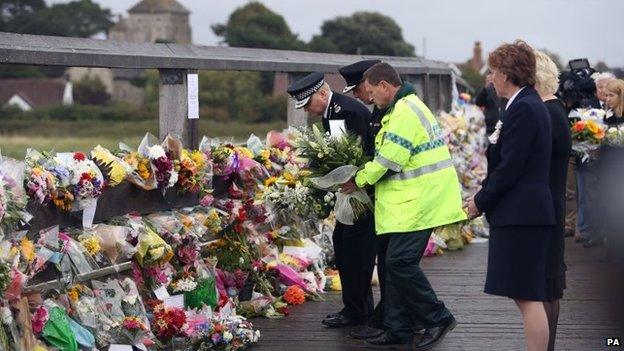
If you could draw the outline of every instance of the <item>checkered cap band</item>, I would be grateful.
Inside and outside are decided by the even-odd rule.
[[[324,81],[325,80],[320,80],[318,83],[313,86],[294,95],[294,98],[299,101],[303,100],[310,97],[313,94],[323,85]]]

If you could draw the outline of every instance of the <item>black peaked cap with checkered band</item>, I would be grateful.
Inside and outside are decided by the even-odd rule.
[[[316,72],[308,75],[292,83],[287,89],[288,94],[295,100],[295,108],[299,109],[305,106],[308,102],[311,96],[317,91],[321,88],[324,82],[324,74],[320,72]]]

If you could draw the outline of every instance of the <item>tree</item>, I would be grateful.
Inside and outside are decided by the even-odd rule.
[[[317,48],[327,47],[331,50],[336,47],[341,53],[350,54],[367,54],[397,56],[414,56],[414,46],[404,41],[401,28],[398,25],[392,18],[375,12],[357,12],[348,17],[341,16],[331,20],[327,20],[322,24],[320,38],[316,37],[311,41],[310,46]],[[321,41],[322,37],[331,44]]]
[[[80,104],[87,105],[105,105],[110,99],[110,95],[106,91],[106,87],[98,77],[92,78],[84,76],[77,82],[74,85],[73,91],[75,100]]]
[[[107,32],[113,24],[111,10],[102,8],[91,0],[77,0],[62,4],[57,4],[47,7],[44,0],[1,0],[0,5],[0,30],[3,31],[27,34],[52,35],[78,37],[88,37],[101,32]]]
[[[606,72],[610,71],[610,69],[607,64],[603,61],[599,61],[595,64],[594,68],[596,71],[601,72]]]
[[[282,16],[272,11],[259,2],[251,2],[246,5],[235,10],[230,16],[226,24],[218,24],[211,27],[215,34],[223,38],[223,42],[233,47],[265,48],[270,49],[304,50],[305,44],[292,33],[288,25]]]

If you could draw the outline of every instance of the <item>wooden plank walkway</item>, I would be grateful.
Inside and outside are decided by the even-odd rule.
[[[488,250],[486,242],[467,246],[463,251],[447,252],[442,256],[424,259],[422,265],[437,293],[454,314],[459,324],[435,350],[524,350],[524,338],[522,320],[515,304],[509,299],[490,296],[483,293]],[[569,239],[566,244],[566,261],[568,265],[568,288],[562,301],[556,349],[589,351],[605,349],[605,337],[624,337],[617,334],[613,320],[615,308],[607,302],[606,292],[611,291],[609,284],[611,278],[607,270],[608,264],[599,262],[603,249],[584,249]],[[340,293],[326,293],[324,302],[309,302],[291,309],[291,316],[282,319],[272,320],[259,318],[253,319],[254,325],[261,330],[262,337],[253,350],[299,350],[348,351],[365,349],[364,342],[348,338],[348,332],[354,329],[327,329],[319,322],[329,313],[338,311],[341,306]]]

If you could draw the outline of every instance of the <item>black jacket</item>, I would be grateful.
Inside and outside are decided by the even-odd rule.
[[[324,116],[322,121],[325,131],[330,131],[329,123],[328,119],[335,120],[345,120],[345,125],[348,132],[360,136],[362,140],[364,150],[368,150],[370,147],[370,128],[369,124],[371,117],[371,113],[366,106],[355,99],[338,93],[334,92],[329,103],[327,118]]]
[[[549,174],[551,163],[552,137],[552,123],[547,109],[534,88],[526,86],[502,115],[503,126],[497,143],[488,147],[488,175],[482,184],[482,188],[475,196],[475,202],[479,210],[485,213],[491,226],[548,225],[554,225],[555,221],[553,203],[549,183]]]
[[[480,107],[484,108],[484,113],[486,128],[486,132],[489,136],[494,130],[496,124],[499,120],[501,115],[502,109],[506,101],[498,97],[496,92],[493,86],[490,84],[483,88],[477,96],[475,100],[475,104]]]

